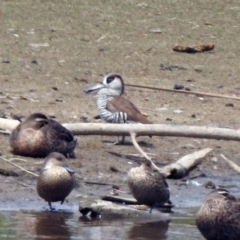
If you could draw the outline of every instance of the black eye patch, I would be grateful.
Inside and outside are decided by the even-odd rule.
[[[115,76],[109,76],[107,79],[107,84],[111,82],[115,79]]]

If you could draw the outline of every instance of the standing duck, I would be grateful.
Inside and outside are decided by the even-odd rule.
[[[152,124],[137,108],[132,102],[122,96],[124,92],[124,83],[122,78],[119,74],[113,73],[109,73],[103,77],[102,82],[90,87],[84,89],[85,93],[89,93],[95,90],[101,89],[97,92],[96,98],[97,106],[99,111],[99,115],[101,119],[108,123],[129,123],[134,122],[146,124]],[[124,143],[124,137],[121,142],[116,143]]]
[[[196,216],[196,223],[198,228],[204,237],[208,240],[240,240],[240,200],[230,194],[227,190],[223,189],[215,189],[210,193],[206,196],[201,207]]]
[[[47,118],[44,114],[40,113],[33,113],[24,120],[14,129],[10,135],[9,142],[14,154],[33,157],[46,157],[49,153],[54,152],[59,152],[66,156],[74,157],[74,150],[76,146],[77,140],[68,130],[55,120]]]
[[[160,173],[158,169],[154,166],[150,160],[144,159],[142,165],[138,167],[131,168],[128,174],[128,185],[133,196],[140,204],[144,204],[150,206],[150,214],[154,206],[158,204],[162,205],[169,201],[170,193],[169,188],[164,175]]]
[[[70,193],[73,189],[75,184],[75,180],[73,175],[75,171],[68,167],[66,162],[66,158],[60,153],[52,152],[45,158],[44,165],[37,180],[37,187],[36,187],[38,195],[49,203],[50,210],[54,210],[51,205],[51,202],[56,202],[61,201],[61,205],[65,199]]]

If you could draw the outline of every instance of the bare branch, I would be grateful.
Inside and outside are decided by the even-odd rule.
[[[120,135],[125,136],[129,136],[132,131],[138,136],[163,136],[186,137],[199,138],[223,140],[229,140],[240,141],[240,130],[236,129],[222,128],[202,126],[194,126],[176,125],[154,124],[117,124],[95,123],[67,123],[62,124],[75,135],[111,135],[118,136]],[[15,128],[19,123],[19,121],[0,118],[0,129],[6,129],[11,130]]]
[[[240,141],[240,131],[236,129],[220,128],[215,127],[199,126],[170,125],[158,124],[117,124],[95,123],[71,123],[69,124],[63,124],[66,128],[70,130],[73,134],[78,135],[113,135],[117,136],[122,135],[129,136],[130,132],[134,132],[138,136],[164,136],[187,137],[214,139],[229,140]]]
[[[209,97],[222,98],[236,100],[240,100],[240,97],[224,95],[212,93],[208,93],[202,92],[193,91],[179,90],[169,89],[157,87],[146,86],[142,85],[126,84],[125,85],[127,86],[141,88],[153,90],[167,91],[168,92],[180,93],[194,95],[206,96]]]

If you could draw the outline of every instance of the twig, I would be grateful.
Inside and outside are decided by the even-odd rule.
[[[181,93],[195,95],[207,96],[210,97],[223,98],[236,100],[240,100],[240,97],[231,96],[218,94],[210,93],[200,92],[196,91],[192,91],[178,90],[162,88],[158,87],[154,87],[142,85],[128,84],[124,84],[127,86],[141,88],[155,90],[166,91],[168,92]]]
[[[12,159],[8,160],[2,157],[0,157],[0,159],[1,159],[6,162],[9,163],[14,166],[22,170],[22,171],[26,171],[25,172],[36,177],[40,176],[30,171],[26,170],[26,169],[11,162]],[[86,184],[90,184],[103,185],[113,185],[115,184],[107,183],[98,182],[88,181],[83,182]],[[80,179],[80,176],[77,174],[75,174],[78,179]]]
[[[24,171],[36,177],[38,177],[38,175],[30,171],[29,171],[22,167],[17,165],[18,164],[15,164],[8,160],[2,157],[0,157],[0,159],[1,159],[6,162],[7,162],[20,169],[23,171]]]
[[[133,154],[130,153],[125,156],[130,156],[131,158],[131,156],[135,157],[139,157],[143,154],[137,154],[131,153]],[[154,156],[157,154],[149,152],[147,153],[146,154]]]
[[[110,186],[108,185],[112,186],[115,184],[111,183],[106,183],[100,182],[88,181],[84,181],[85,184],[89,184],[102,185],[107,185]],[[118,184],[118,186],[122,186],[120,185]]]
[[[8,181],[10,181],[16,183],[25,187],[33,188],[31,186],[20,182],[13,179],[8,179]]]
[[[230,166],[231,167],[237,172],[240,173],[240,166],[235,163],[226,157],[222,154],[220,155]]]
[[[8,160],[9,162],[16,161],[14,160],[20,161],[27,162],[27,160],[19,158],[10,158],[12,159]]]
[[[136,140],[136,133],[132,132],[130,132],[130,134],[133,144],[138,151],[148,160],[152,163],[153,167],[157,169],[158,171],[162,172],[162,170],[154,164],[149,156],[143,151],[139,145]]]
[[[136,133],[132,132],[130,132],[131,139],[133,143],[133,144],[138,151],[148,160],[151,161],[151,158],[143,151],[139,145],[136,140]]]

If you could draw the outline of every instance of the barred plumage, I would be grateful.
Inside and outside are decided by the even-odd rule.
[[[152,124],[137,108],[134,104],[127,99],[122,96],[124,92],[124,83],[122,77],[118,74],[114,73],[110,73],[104,77],[102,82],[88,88],[84,90],[87,94],[95,90],[100,89],[96,96],[96,100],[99,112],[100,117],[106,122],[111,123],[129,123],[134,122],[146,124]],[[124,136],[122,142],[123,144]]]
[[[146,124],[151,124],[151,122],[138,110],[134,104],[122,96],[124,92],[124,83],[122,78],[119,74],[113,73],[104,76],[102,83],[99,83],[84,90],[87,94],[95,90],[100,89],[96,95],[96,99],[100,117],[105,121],[111,123],[121,123],[138,122]]]
[[[114,99],[114,91],[110,90],[112,89],[107,89],[106,88],[99,90],[96,96],[96,100],[99,112],[99,114],[102,120],[109,123],[126,123],[127,121],[127,113],[117,111],[115,112],[109,111],[107,108],[107,103],[112,100]]]

